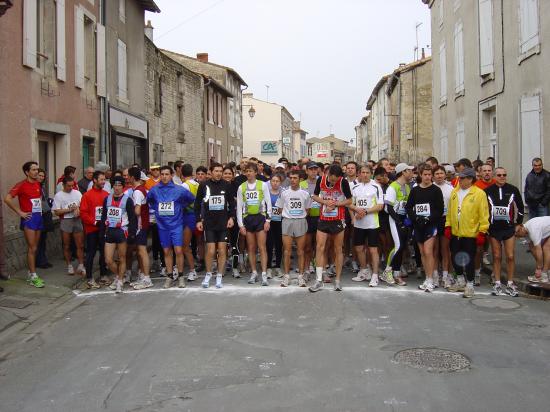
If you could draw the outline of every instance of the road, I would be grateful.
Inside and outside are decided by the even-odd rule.
[[[220,289],[201,290],[196,283],[187,289],[152,290],[118,295],[102,292],[76,296],[79,306],[17,346],[0,364],[0,399],[2,412],[117,411],[477,411],[549,411],[548,377],[550,373],[550,306],[547,302],[522,298],[490,297],[486,287],[472,301],[440,290],[429,294],[413,288],[382,287],[373,289],[347,281],[341,294],[328,287],[314,295],[299,287],[280,288],[274,284],[270,287],[248,286],[244,279]],[[468,366],[458,371],[437,373],[396,362],[395,354],[413,348],[439,348],[463,354],[456,367]],[[453,366],[433,359],[435,367]]]

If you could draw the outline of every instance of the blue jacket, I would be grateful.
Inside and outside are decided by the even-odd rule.
[[[150,210],[154,210],[158,227],[161,230],[169,230],[183,227],[183,210],[188,206],[194,202],[195,198],[191,192],[183,187],[175,184],[171,180],[167,185],[161,182],[153,187],[147,194],[147,200]]]

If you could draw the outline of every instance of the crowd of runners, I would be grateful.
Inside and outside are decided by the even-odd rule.
[[[83,178],[77,181],[75,167],[67,166],[59,179],[53,199],[48,198],[45,188],[46,172],[35,162],[27,162],[22,167],[25,179],[15,185],[5,197],[5,204],[21,217],[21,227],[28,245],[28,283],[43,288],[44,282],[36,269],[51,267],[46,252],[46,238],[58,216],[68,274],[86,277],[86,286],[92,290],[107,286],[119,294],[127,287],[142,289],[153,287],[152,275],[165,277],[163,288],[186,287],[187,282],[199,281],[203,288],[223,288],[224,274],[251,284],[308,287],[310,292],[318,292],[331,283],[335,291],[342,291],[342,268],[347,265],[355,274],[352,280],[373,288],[382,283],[396,287],[406,287],[409,275],[424,280],[418,287],[428,293],[439,287],[473,297],[475,286],[480,286],[482,264],[488,265],[492,254],[492,294],[518,296],[514,278],[516,237],[526,237],[535,261],[535,273],[527,278],[533,282],[547,282],[550,263],[550,220],[548,208],[550,201],[550,173],[543,169],[541,158],[533,159],[533,169],[525,181],[524,197],[518,188],[508,183],[506,168],[494,166],[494,158],[484,161],[461,159],[454,164],[441,164],[433,157],[418,165],[396,164],[385,159],[360,165],[355,162],[324,164],[305,158],[294,164],[282,158],[272,166],[254,158],[243,158],[238,165],[214,163],[196,168],[181,161],[169,166],[151,165],[146,170],[137,164],[123,170],[112,171],[104,162],[85,170]],[[507,281],[501,279],[503,257],[505,262]],[[529,221],[523,218],[528,209]]]

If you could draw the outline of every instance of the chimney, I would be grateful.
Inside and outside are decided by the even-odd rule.
[[[151,23],[151,20],[148,20],[146,25],[144,29],[144,33],[147,38],[152,41],[153,41],[153,31],[154,29]]]
[[[196,57],[197,59],[198,60],[204,63],[208,63],[209,60],[208,53],[197,53]]]
[[[426,49],[422,48],[421,58],[422,60],[426,58],[425,51],[425,50]]]

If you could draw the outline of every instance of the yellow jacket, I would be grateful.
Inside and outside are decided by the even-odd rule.
[[[452,191],[448,207],[445,226],[450,226],[452,231],[452,236],[474,238],[478,236],[478,232],[487,233],[489,226],[489,213],[487,196],[485,192],[472,184],[470,190],[464,198],[461,205],[459,217],[459,199],[458,192],[461,186],[458,186]]]

